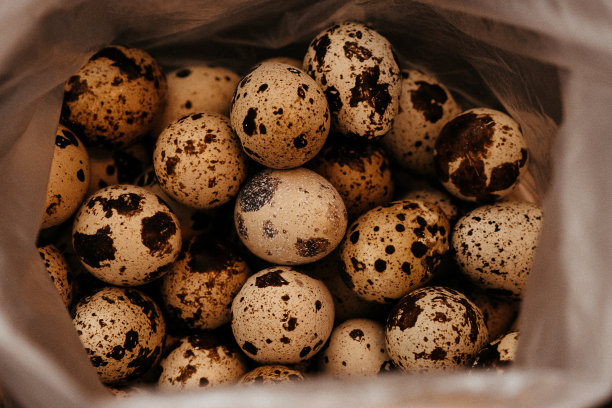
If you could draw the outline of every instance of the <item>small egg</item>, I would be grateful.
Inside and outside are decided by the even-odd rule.
[[[391,45],[387,39],[372,29],[362,24],[354,22],[347,22],[329,27],[317,35],[310,44],[304,57],[303,66],[309,75],[313,77],[326,95],[332,116],[333,125],[343,134],[370,140],[380,138],[390,130],[398,110],[401,87],[401,79],[398,61]]]
[[[181,249],[181,235],[178,220],[167,205],[154,194],[141,187],[121,184],[104,188],[88,198],[76,215],[73,227],[73,246],[83,265],[88,271],[102,281],[118,286],[134,286],[150,282],[162,276],[166,271],[165,267],[176,259]]]
[[[518,298],[522,296],[532,264],[542,226],[542,212],[539,206],[528,202],[503,202],[479,207],[463,216],[457,223],[453,231],[452,242],[456,260],[463,273],[479,286],[494,294]]]
[[[387,351],[396,366],[405,371],[427,371],[435,369],[454,369],[471,364],[473,358],[486,343],[488,338],[487,330],[482,313],[475,304],[462,294],[452,289],[435,286],[415,290],[404,297],[397,303],[388,318],[385,329]]]
[[[191,329],[214,329],[231,320],[230,314],[232,301],[250,274],[247,264],[228,247],[203,235],[198,235],[191,240],[175,262],[171,265],[161,281],[161,292],[165,307],[172,317]]]
[[[483,368],[487,370],[493,370],[499,373],[503,372],[510,365],[514,362],[518,346],[519,332],[514,331],[506,334],[496,339],[486,346],[479,352],[474,361],[473,367],[478,368]]]
[[[248,249],[257,256],[269,262],[283,265],[302,264],[315,261],[330,253],[341,242],[347,223],[347,214],[342,198],[329,181],[312,171],[302,168],[287,170],[276,170],[268,169],[258,173],[244,184],[238,196],[234,213],[236,228],[241,240]]]
[[[116,384],[135,378],[143,374],[156,364],[161,355],[163,341],[165,334],[165,323],[160,310],[153,300],[139,291],[129,288],[108,287],[80,300],[75,307],[73,322],[82,343],[102,381],[107,384]]]
[[[426,284],[432,277],[444,254],[449,249],[448,236],[450,229],[448,219],[437,206],[421,201],[396,201],[373,209],[360,216],[349,228],[340,249],[341,273],[346,283],[357,295],[366,300],[382,303],[389,303],[400,298],[409,292]]]
[[[206,335],[193,335],[181,339],[177,347],[168,354],[160,363],[162,371],[158,381],[159,388],[163,390],[182,389],[192,389],[216,387],[227,384],[237,383],[248,370],[243,356],[218,340]]]
[[[386,351],[384,326],[376,321],[365,319],[352,319],[344,322],[333,330],[328,345],[318,358],[321,372],[327,374],[338,377],[348,377],[373,376],[391,369],[392,363]]]
[[[240,144],[226,117],[212,113],[196,113],[182,118],[170,124],[158,137],[153,157],[154,168],[160,187],[173,199],[185,205],[199,209],[215,208],[231,200],[238,192],[241,183],[246,177],[246,157],[242,151]]]
[[[143,50],[116,45],[111,45],[94,54],[82,68],[67,80],[64,88],[65,92],[61,115],[61,121],[80,135],[86,145],[114,148],[127,145],[151,131],[155,120],[162,112],[166,100],[167,86],[165,75],[156,60]]]
[[[461,214],[458,207],[454,202],[453,197],[445,191],[430,187],[425,187],[418,189],[412,190],[402,195],[400,200],[419,200],[428,202],[438,206],[442,210],[449,220],[451,227],[455,224]]]
[[[54,153],[52,161],[46,195],[45,208],[43,214],[41,227],[46,228],[58,225],[70,218],[77,210],[85,197],[90,179],[90,162],[88,152],[77,136],[70,129],[60,124],[56,130]]]
[[[68,309],[72,303],[73,293],[72,281],[69,268],[63,256],[54,244],[49,244],[38,248],[39,255],[40,255],[50,276],[62,299]]]
[[[480,202],[495,200],[510,194],[527,168],[528,150],[519,124],[506,114],[492,109],[484,108],[475,108],[466,111],[451,119],[442,129],[435,143],[434,160],[437,176],[446,189],[455,196],[463,200]]]
[[[241,378],[240,383],[244,384],[253,385],[262,384],[266,385],[293,382],[300,382],[304,380],[304,376],[301,372],[282,365],[265,365],[263,366],[257,367],[247,373]]]
[[[258,362],[266,364],[278,363],[283,364],[298,363],[315,355],[327,340],[332,330],[334,318],[333,300],[328,290],[322,282],[299,272],[289,267],[270,267],[251,276],[234,299],[232,306],[232,330],[237,343],[248,356]]]
[[[402,70],[401,93],[399,105],[399,111],[394,121],[392,129],[381,139],[385,148],[393,157],[397,163],[415,173],[428,176],[436,176],[433,159],[435,142],[442,128],[449,119],[459,114],[461,110],[446,87],[433,77],[417,70]]]
[[[232,125],[238,136],[247,155],[257,162],[271,168],[285,169],[298,167],[314,157],[322,148],[328,135],[330,126],[330,113],[325,96],[315,81],[301,70],[287,64],[268,62],[258,65],[239,82],[234,94],[230,116]]]

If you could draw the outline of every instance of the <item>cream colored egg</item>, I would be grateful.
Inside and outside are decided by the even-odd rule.
[[[263,365],[265,366],[260,366],[250,371],[241,378],[240,383],[244,384],[253,385],[263,384],[267,385],[291,382],[299,382],[304,380],[304,376],[301,372],[282,365]]]
[[[514,362],[518,346],[519,332],[515,331],[501,336],[496,339],[482,349],[478,354],[474,361],[473,366],[477,368],[491,369],[497,372],[503,372],[510,365]]]
[[[406,193],[401,196],[401,200],[419,200],[428,202],[438,206],[442,210],[449,220],[450,224],[453,226],[459,217],[459,208],[453,201],[453,197],[445,191],[442,191],[435,188],[427,187],[415,189]]]
[[[333,300],[328,290],[322,282],[299,272],[289,267],[270,267],[251,276],[234,299],[232,307],[232,330],[237,343],[248,356],[258,362],[266,364],[288,364],[295,363],[308,359],[316,354],[327,340],[332,330],[334,318]]]
[[[257,256],[275,264],[290,265],[309,263],[320,259],[331,252],[341,242],[347,223],[347,214],[342,198],[330,183],[315,172],[302,168],[289,170],[264,170],[248,180],[242,188],[236,202],[234,216],[237,231],[241,240],[248,249]]]
[[[71,304],[73,296],[72,278],[71,277],[69,267],[60,251],[53,244],[49,244],[38,248],[38,251],[53,282],[67,308],[69,308]]]
[[[114,185],[101,190],[88,198],[77,213],[73,227],[73,248],[87,270],[99,279],[110,284],[124,286],[134,286],[150,282],[162,276],[166,271],[165,267],[176,259],[181,249],[181,233],[177,218],[166,204],[155,195],[141,187],[129,185]]]

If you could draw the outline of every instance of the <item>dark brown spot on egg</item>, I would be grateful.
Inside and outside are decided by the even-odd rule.
[[[178,71],[177,71],[175,75],[178,77],[182,78],[186,77],[190,75],[192,71],[189,69],[182,69]]]
[[[257,109],[255,108],[249,108],[247,114],[243,120],[242,124],[244,133],[249,136],[252,136],[256,130],[255,117],[256,119],[257,113]]]
[[[79,146],[78,140],[75,134],[71,131],[67,129],[62,129],[61,133],[56,134],[55,145],[62,149],[68,146],[73,145],[77,147]]]
[[[125,349],[121,346],[118,345],[114,347],[113,348],[112,352],[107,355],[107,357],[110,357],[118,361],[119,360],[120,360],[124,357],[125,353]]]
[[[273,238],[277,235],[278,231],[270,220],[266,220],[263,225],[263,229],[264,235],[268,238]]]
[[[318,70],[322,70],[322,66],[324,65],[325,61],[325,57],[330,44],[331,46],[331,41],[328,35],[324,33],[324,35],[313,41],[310,46],[315,52],[315,59],[318,66]]]
[[[68,80],[66,86],[67,90],[64,94],[64,104],[71,102],[77,101],[81,95],[91,91],[86,80],[81,78],[79,75],[72,75]],[[69,109],[67,112],[69,117]],[[64,112],[62,112],[62,116],[64,116]]]
[[[281,276],[283,270],[273,270],[275,271],[270,271],[262,275],[257,277],[255,284],[258,288],[264,288],[272,286],[274,287],[278,287],[286,285],[290,283]]]
[[[287,323],[283,324],[283,328],[287,331],[294,331],[297,326],[297,319],[293,317],[292,317],[287,320]]]
[[[310,238],[305,240],[298,238],[295,244],[296,249],[298,254],[303,257],[313,257],[322,253],[326,252],[329,245],[329,240],[325,238]]]
[[[418,258],[419,258],[423,257],[426,253],[428,249],[428,246],[419,241],[415,241],[411,246],[411,251],[414,256]]]
[[[325,89],[324,93],[328,102],[329,108],[332,114],[337,114],[343,106],[339,91],[335,87],[331,86]]]
[[[379,83],[380,73],[380,67],[376,64],[375,66],[366,68],[359,74],[355,77],[355,84],[351,91],[351,96],[349,103],[351,107],[356,107],[360,103],[365,103],[374,109],[374,111],[380,115],[384,114],[392,99],[388,89],[390,84],[384,83]]]
[[[294,138],[293,142],[294,146],[298,149],[300,149],[306,146],[307,146],[308,142],[305,136],[305,134],[300,134],[300,135]]]
[[[407,262],[403,262],[401,266],[402,272],[408,275],[412,274],[411,273],[411,264]]]
[[[264,91],[268,88],[268,85],[267,84],[263,84],[258,88],[257,93],[260,93]]]
[[[386,261],[385,261],[381,259],[377,259],[374,264],[375,270],[380,273],[384,272],[386,269],[386,265],[387,267]]]
[[[100,268],[103,261],[115,260],[115,249],[113,240],[110,236],[111,232],[110,226],[108,225],[97,230],[95,234],[83,234],[76,231],[73,236],[74,248],[82,261],[88,265],[95,268]]]
[[[199,387],[205,387],[209,385],[209,380],[207,378],[203,377],[201,377],[199,381]]]
[[[311,351],[311,347],[307,346],[300,351],[299,357],[302,358],[306,357],[310,352]]]
[[[340,276],[342,280],[346,285],[349,289],[353,289],[355,286],[353,280],[352,282],[352,277],[348,272],[347,274],[347,269],[346,264],[342,261],[338,261],[338,264],[339,268],[338,268]]]
[[[435,123],[443,116],[443,105],[448,99],[447,95],[443,88],[436,84],[431,84],[424,81],[416,81],[417,89],[411,91],[411,101],[415,109],[421,112],[427,121],[431,123]]]
[[[258,348],[251,343],[247,341],[243,343],[242,348],[244,350],[248,353],[253,354],[251,355],[256,355],[258,351]]]
[[[478,321],[479,321],[477,313],[473,305],[465,298],[459,297],[456,302],[460,303],[465,309],[464,316],[464,323],[469,324],[470,328],[470,332],[469,337],[470,341],[475,344],[478,340],[479,330]]]
[[[402,298],[391,311],[387,320],[387,328],[397,327],[402,331],[414,327],[419,316],[423,309],[416,303],[421,299],[427,295],[427,292],[422,291],[416,293],[414,292],[410,293]]]
[[[175,170],[176,165],[179,163],[180,159],[176,156],[172,156],[172,157],[168,156],[165,163],[166,173],[169,176],[173,175]]]
[[[349,334],[350,337],[354,340],[358,341],[362,341],[364,337],[364,332],[360,329],[353,329]]]
[[[252,212],[257,211],[271,200],[280,182],[279,178],[270,177],[265,173],[259,173],[246,183],[246,184],[241,191],[239,197],[240,209],[244,212]]]
[[[86,181],[85,180],[85,175],[83,170],[81,169],[80,168],[77,172],[77,179],[82,182]]]
[[[177,231],[177,227],[172,217],[167,213],[159,211],[152,216],[143,218],[141,222],[141,241],[149,250],[153,254],[163,255],[169,253],[173,248],[169,241],[169,240]]]
[[[181,383],[186,383],[197,370],[198,369],[194,366],[188,364],[188,365],[179,368],[179,376],[177,376],[176,381],[177,381]]]
[[[321,301],[320,300],[316,300],[315,303],[315,310],[318,311],[321,309],[322,305]]]
[[[355,58],[362,62],[366,60],[371,58],[372,52],[368,49],[359,45],[357,42],[350,42],[346,41],[343,47],[345,56],[349,59]]]
[[[148,318],[149,322],[151,324],[151,328],[155,333],[157,330],[157,324],[161,318],[158,312],[156,304],[151,300],[143,296],[140,291],[133,289],[126,289],[124,292],[132,304],[141,308],[143,312]]]
[[[352,244],[356,244],[358,242],[359,238],[359,230],[352,232],[351,235],[350,234],[349,239]]]
[[[135,193],[125,193],[120,195],[115,199],[114,199],[97,196],[92,197],[87,203],[87,207],[91,209],[98,204],[102,206],[106,218],[112,217],[113,210],[117,212],[117,214],[130,217],[142,212],[142,208],[141,204],[143,197]]]
[[[137,331],[133,330],[129,330],[126,334],[126,337],[123,346],[124,349],[128,351],[132,351],[137,344],[138,344],[139,336]]]
[[[241,214],[236,215],[237,230],[238,232],[243,238],[248,239],[248,231],[245,225],[244,220]]]

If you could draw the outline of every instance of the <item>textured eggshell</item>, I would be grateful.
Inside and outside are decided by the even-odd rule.
[[[265,365],[256,368],[250,371],[241,378],[240,383],[251,385],[263,384],[267,385],[291,382],[299,382],[304,380],[304,376],[301,372],[282,365]]]
[[[321,372],[338,377],[349,377],[372,376],[390,370],[392,363],[386,351],[384,326],[376,321],[365,319],[354,319],[347,321],[336,327],[333,331],[327,346],[318,358]]]
[[[415,173],[428,176],[436,176],[433,159],[435,142],[442,128],[448,120],[459,114],[462,111],[446,87],[430,75],[416,70],[402,70],[401,93],[398,112],[391,130],[381,139],[386,150],[391,153],[397,163]]]
[[[167,75],[167,82],[168,90],[166,107],[161,122],[161,129],[165,128],[170,123],[184,116],[200,112],[216,113],[228,116],[230,109],[232,96],[235,88],[240,79],[239,75],[227,68],[209,65],[191,65],[174,70]]]
[[[112,45],[101,50],[92,56],[86,64],[65,82],[65,91],[61,117],[62,122],[79,134],[87,145],[110,147],[120,147],[128,144],[151,131],[155,120],[163,112],[167,91],[167,84],[165,76],[156,60],[143,50],[116,45]]]
[[[374,30],[360,23],[348,22],[330,27],[318,34],[309,45],[303,63],[304,69],[314,78],[326,95],[332,115],[333,124],[341,133],[370,140],[379,138],[388,132],[398,111],[401,88],[401,77],[397,59],[389,41]]]
[[[230,314],[232,301],[250,274],[250,270],[244,261],[228,247],[203,235],[198,235],[193,238],[164,276],[161,283],[161,292],[165,307],[171,316],[187,327],[194,329],[214,329],[231,320]]]
[[[457,222],[452,235],[452,244],[457,262],[462,271],[476,284],[494,294],[520,298],[523,293],[531,268],[542,226],[542,212],[539,206],[528,202],[512,201],[479,207],[468,213]]]
[[[324,145],[330,129],[330,114],[325,96],[315,81],[301,70],[287,64],[267,62],[259,65],[239,82],[234,94],[230,116],[232,125],[238,136],[247,155],[259,163],[271,168],[282,169],[298,167],[314,157]]]
[[[332,330],[334,318],[333,300],[328,290],[322,282],[299,272],[289,267],[271,267],[252,275],[246,282],[235,298],[232,307],[232,330],[237,343],[247,355],[256,361],[267,364],[275,363],[286,364],[296,363],[309,358],[316,354],[327,340]]]
[[[349,218],[353,219],[376,206],[384,204],[390,200],[394,191],[394,185],[389,160],[384,149],[370,144],[363,144],[349,143],[341,140],[327,146],[309,163],[308,167],[329,180],[343,198]]]
[[[101,190],[88,198],[77,213],[73,227],[73,246],[82,263],[90,273],[107,283],[123,286],[132,286],[144,284],[160,277],[166,272],[165,267],[176,259],[181,249],[181,235],[178,220],[167,205],[154,194],[141,187],[129,185],[114,185]]]
[[[42,259],[46,268],[66,307],[70,307],[72,301],[73,295],[72,281],[68,264],[61,253],[54,244],[49,244],[38,248],[38,252]]]
[[[238,196],[234,212],[236,228],[241,240],[248,249],[257,256],[269,262],[283,265],[302,264],[315,261],[330,253],[341,242],[347,223],[347,214],[342,198],[329,181],[312,171],[302,168],[289,170],[274,170],[268,169],[258,173],[243,186]]]
[[[518,346],[519,332],[514,331],[506,334],[496,339],[486,346],[479,352],[474,361],[473,366],[477,368],[493,369],[497,372],[502,372],[510,365],[514,362]]]
[[[161,354],[165,330],[165,324],[162,314],[155,302],[140,291],[130,288],[106,287],[91,295],[80,300],[75,307],[73,322],[82,343],[101,379],[105,383],[119,383],[140,376],[156,364]]]
[[[436,286],[418,289],[407,295],[398,302],[387,319],[385,331],[387,350],[395,365],[405,371],[426,371],[434,369],[454,369],[471,364],[473,358],[486,343],[488,338],[487,330],[482,313],[475,304],[462,294],[452,289]]]
[[[442,129],[435,143],[434,161],[438,178],[447,190],[456,197],[469,201],[489,201],[499,199],[511,193],[518,182],[521,175],[527,170],[528,156],[527,146],[518,123],[504,113],[489,108],[474,108],[466,111],[451,119]]]
[[[401,196],[401,200],[419,200],[428,202],[438,206],[442,210],[449,220],[451,227],[458,219],[460,214],[458,206],[453,201],[453,197],[445,191],[442,191],[434,188],[427,187],[413,190],[406,193]]]
[[[76,212],[85,197],[90,179],[90,164],[88,152],[77,136],[69,129],[60,124],[56,132],[54,152],[48,182],[41,228],[46,228],[61,224]]]
[[[209,388],[238,382],[248,369],[242,355],[216,340],[203,335],[192,335],[181,340],[177,347],[168,354],[160,363],[162,371],[158,381],[159,388],[163,390]]]
[[[394,202],[372,209],[361,216],[352,223],[340,248],[341,273],[346,283],[357,295],[366,300],[382,303],[388,303],[400,298],[409,292],[424,285],[432,278],[436,268],[440,263],[443,255],[449,249],[448,236],[450,229],[448,220],[444,214],[437,206],[421,201],[407,201]]]
[[[226,117],[218,114],[210,113],[197,113],[180,119],[172,123],[162,132],[157,140],[153,158],[154,169],[160,186],[169,196],[185,205],[199,209],[215,208],[231,200],[238,192],[241,183],[246,177],[246,157],[242,151],[240,144]]]

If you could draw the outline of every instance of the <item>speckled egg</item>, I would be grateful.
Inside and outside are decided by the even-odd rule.
[[[392,128],[382,139],[382,143],[398,164],[418,174],[430,176],[436,176],[433,159],[435,142],[442,128],[448,120],[459,114],[462,111],[446,87],[433,77],[417,70],[402,70],[401,93],[398,112]]]
[[[232,301],[250,274],[249,267],[236,253],[226,246],[203,235],[198,235],[191,240],[175,262],[171,265],[167,274],[162,278],[161,291],[164,304],[170,315],[184,325],[192,329],[214,329],[230,321],[230,312]]]
[[[46,228],[58,225],[65,221],[76,212],[85,197],[90,179],[90,164],[87,150],[74,133],[63,125],[59,125],[55,137],[54,153],[51,166],[47,188],[45,204],[45,210],[43,214],[41,227]]]
[[[62,122],[79,134],[87,145],[114,147],[124,146],[151,131],[155,120],[163,111],[167,92],[167,85],[165,76],[156,60],[143,50],[116,45],[112,45],[101,50],[92,56],[81,69],[67,80],[64,88],[65,92],[61,115]]]
[[[262,384],[267,385],[291,382],[299,382],[304,380],[304,376],[301,372],[282,365],[265,365],[263,366],[257,367],[246,374],[241,378],[240,383],[244,384],[253,385]]]
[[[493,370],[497,372],[503,372],[508,366],[512,364],[515,359],[516,353],[518,347],[519,333],[515,331],[506,334],[496,339],[486,346],[479,352],[474,361],[473,367],[479,368],[483,368],[487,370]]]
[[[338,377],[365,376],[373,376],[391,369],[392,363],[386,351],[384,326],[376,321],[365,319],[355,319],[347,321],[336,327],[333,331],[327,346],[318,358],[321,372],[327,374]]]
[[[248,369],[243,356],[229,346],[208,335],[192,335],[181,340],[177,347],[168,354],[160,363],[162,371],[158,381],[159,388],[163,390],[209,388],[238,382]]]
[[[166,271],[165,267],[176,259],[181,249],[181,235],[178,220],[167,205],[154,194],[141,187],[121,184],[104,188],[88,198],[77,213],[73,227],[73,248],[87,270],[99,279],[110,284],[122,286],[133,286],[147,283],[162,276]]]
[[[440,263],[443,255],[449,248],[448,236],[450,228],[448,220],[444,214],[437,206],[421,201],[407,201],[393,202],[373,209],[360,216],[349,228],[340,249],[341,271],[343,278],[349,287],[363,299],[383,303],[388,303],[400,298],[409,292],[426,284],[432,277],[435,270]]]
[[[303,63],[304,69],[314,78],[326,95],[332,115],[333,124],[341,133],[371,140],[379,138],[388,132],[398,111],[401,88],[401,79],[399,65],[393,49],[388,40],[372,29],[362,24],[354,22],[348,22],[330,27],[318,34],[309,45]]]
[[[140,291],[130,288],[106,287],[91,295],[80,300],[75,307],[73,321],[79,337],[100,377],[104,383],[118,383],[135,378],[143,374],[156,364],[161,354],[165,330],[165,324],[162,314],[154,301]]]
[[[251,276],[234,299],[232,307],[232,330],[237,343],[248,356],[256,361],[266,364],[276,363],[285,364],[295,363],[308,359],[317,353],[329,337],[333,327],[334,315],[333,301],[328,290],[322,282],[299,272],[289,267],[270,267]]]
[[[435,143],[434,160],[437,176],[446,189],[456,197],[469,201],[489,201],[501,198],[509,194],[517,184],[521,175],[527,170],[528,154],[527,146],[518,123],[504,113],[489,108],[474,108],[466,111],[451,119],[442,129]]]
[[[400,196],[402,200],[418,200],[428,202],[438,206],[442,210],[449,220],[451,226],[455,224],[460,215],[460,211],[458,207],[454,202],[453,197],[445,191],[440,190],[432,187],[423,188],[412,190]]]
[[[434,369],[453,369],[471,364],[473,358],[487,342],[488,335],[483,315],[479,308],[461,293],[449,288],[432,286],[415,290],[404,297],[398,302],[387,319],[385,330],[387,351],[396,366],[405,371],[426,371]]]
[[[251,252],[269,262],[283,265],[302,264],[315,261],[330,253],[341,242],[347,223],[347,214],[342,198],[329,181],[312,171],[302,168],[289,170],[274,170],[268,169],[258,173],[242,187],[235,206],[235,223],[240,239]]]
[[[167,81],[168,89],[167,102],[164,114],[161,120],[161,129],[165,128],[170,123],[184,116],[201,112],[218,113],[228,117],[234,90],[240,79],[239,75],[227,68],[205,64],[203,65],[191,65],[174,70],[167,75]]]
[[[370,209],[388,202],[392,197],[394,190],[394,185],[388,156],[383,148],[369,144],[360,144],[339,140],[327,145],[307,166],[329,180],[343,198],[349,218],[353,219]]]
[[[471,280],[491,293],[518,298],[522,296],[532,264],[542,226],[542,212],[539,206],[531,203],[514,201],[515,202],[503,202],[479,207],[468,213],[457,222],[452,237],[452,244],[459,267]]]
[[[73,292],[72,281],[68,264],[61,253],[54,244],[49,244],[38,248],[38,251],[50,276],[62,299],[66,307],[70,307],[73,296]]]
[[[212,113],[196,113],[182,118],[170,124],[158,137],[153,157],[154,170],[160,186],[167,194],[177,201],[194,208],[202,209],[215,208],[231,200],[238,192],[241,183],[246,177],[246,157],[242,151],[239,141],[232,129],[228,119],[224,116]]]

